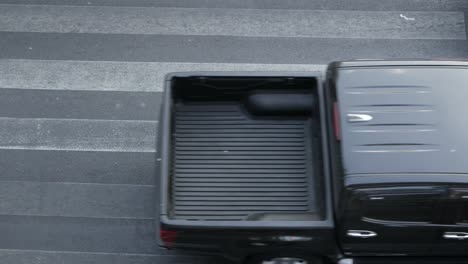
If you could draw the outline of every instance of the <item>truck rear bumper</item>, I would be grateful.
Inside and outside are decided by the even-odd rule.
[[[267,230],[259,231],[258,229],[252,230],[238,229],[234,230],[224,229],[171,229],[175,234],[174,240],[168,245],[167,243],[162,243],[163,247],[174,249],[180,249],[215,255],[220,255],[231,260],[239,261],[251,255],[259,255],[276,253],[298,255],[336,256],[338,252],[336,246],[333,229],[298,230]]]

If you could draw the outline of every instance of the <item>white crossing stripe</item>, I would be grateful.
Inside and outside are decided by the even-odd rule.
[[[157,121],[110,120],[66,119],[28,118],[0,118],[0,149],[16,149],[49,150],[84,151],[139,152],[156,152]]]
[[[202,35],[285,37],[343,38],[392,39],[466,39],[465,22],[463,12],[408,12],[386,11],[349,11],[327,10],[295,10],[249,9],[192,8],[103,7],[36,5],[0,5],[0,31],[33,32],[128,34]]]
[[[0,60],[0,88],[31,89],[72,90],[126,91],[159,92],[163,90],[165,76],[169,73],[176,72],[201,71],[251,71],[296,72],[314,72],[326,70],[326,65],[306,64],[269,64],[191,63],[153,62],[114,62],[92,61],[63,61],[41,60],[22,60],[10,59],[8,60]]]

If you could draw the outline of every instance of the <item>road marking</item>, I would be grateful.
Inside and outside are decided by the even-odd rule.
[[[156,152],[156,133],[157,121],[109,120],[67,119],[27,118],[0,118],[0,149],[20,149],[43,150],[86,151],[138,152]]]
[[[67,90],[125,91],[159,92],[163,90],[165,76],[169,73],[174,72],[203,71],[257,71],[290,72],[314,72],[326,70],[326,65],[308,64],[254,64],[232,63],[189,63],[167,62],[128,62],[92,61],[35,60],[9,59],[0,61],[0,88]]]
[[[405,12],[405,16],[415,18],[411,22],[401,18],[401,12],[391,11],[360,11],[314,10],[237,9],[207,8],[186,8],[104,7],[37,5],[0,5],[0,31],[33,32],[128,34],[200,35],[244,36],[261,37],[298,37],[331,38],[410,39],[466,39],[465,24],[463,12]]]
[[[49,250],[29,249],[0,249],[0,256],[6,253],[34,253],[59,254],[69,254],[73,255],[80,254],[99,255],[118,256],[143,257],[177,257],[200,258],[204,258],[208,257],[204,255],[193,255],[173,254],[169,253],[165,254],[155,254],[135,253],[131,253],[119,252],[120,253],[105,252],[80,251],[53,250]],[[162,251],[165,252],[167,251]]]

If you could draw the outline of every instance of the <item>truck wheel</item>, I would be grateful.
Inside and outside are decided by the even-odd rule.
[[[253,257],[248,259],[246,263],[244,264],[321,264],[323,263],[320,259],[312,258],[288,257],[273,257],[259,256],[255,256]]]

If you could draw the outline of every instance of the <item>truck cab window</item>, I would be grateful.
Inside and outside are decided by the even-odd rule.
[[[434,207],[434,201],[431,199],[428,200],[426,196],[422,195],[383,195],[379,196],[370,196],[364,203],[364,212],[363,217],[365,218],[386,221],[411,222],[432,222],[432,214]]]
[[[457,210],[456,220],[456,224],[461,225],[468,225],[468,189],[453,189],[452,192],[455,199]]]
[[[418,188],[414,189],[404,188],[383,188],[381,189],[375,189],[365,192],[366,194],[361,196],[361,216],[363,221],[377,221],[400,222],[429,223],[433,221],[434,217],[434,213],[440,197],[439,192],[429,189],[429,193]]]
[[[466,201],[461,211],[461,215],[458,221],[458,224],[468,225],[468,201]]]

